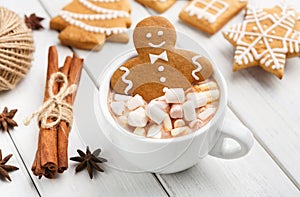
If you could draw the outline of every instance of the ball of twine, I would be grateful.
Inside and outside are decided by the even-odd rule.
[[[32,54],[34,50],[34,46],[32,34],[31,30],[26,26],[23,19],[14,12],[0,6],[0,91],[13,89],[20,80],[24,78],[31,66]]]

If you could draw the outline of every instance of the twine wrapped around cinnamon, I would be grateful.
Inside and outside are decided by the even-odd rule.
[[[38,147],[36,153],[34,162],[32,166],[32,170],[35,175],[40,177],[44,176],[48,178],[54,178],[56,172],[62,173],[64,171],[68,168],[68,138],[71,128],[73,120],[73,113],[72,108],[76,93],[77,87],[79,83],[82,69],[83,61],[74,54],[72,59],[69,55],[66,59],[63,67],[59,69],[58,66],[58,56],[56,47],[52,46],[49,49],[47,76],[44,97],[44,104],[23,122],[27,125],[33,117],[37,115],[40,129],[38,141]]]
[[[20,17],[14,12],[0,6],[0,91],[13,89],[20,80],[24,78],[31,66],[32,56],[34,49],[34,45],[33,38],[31,30],[27,28],[22,18]]]

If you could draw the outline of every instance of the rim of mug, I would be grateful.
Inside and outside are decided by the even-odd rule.
[[[210,128],[210,126],[215,124],[222,114],[222,113],[227,105],[227,95],[228,97],[227,86],[225,80],[219,69],[211,58],[207,51],[197,43],[198,45],[205,54],[205,57],[209,59],[213,66],[214,71],[212,76],[216,81],[218,85],[220,91],[220,95],[218,107],[216,112],[211,120],[199,129],[189,134],[172,138],[161,139],[149,138],[141,136],[136,135],[128,131],[120,126],[113,117],[109,110],[108,99],[108,93],[110,90],[110,83],[111,77],[117,68],[123,63],[127,60],[138,55],[135,49],[131,49],[124,52],[119,55],[109,62],[107,67],[104,71],[98,78],[97,80],[99,88],[97,91],[97,100],[100,105],[99,109],[103,115],[103,116],[110,125],[121,133],[129,137],[139,141],[144,141],[148,143],[168,143],[172,141],[182,141],[189,140],[194,137],[203,133]]]

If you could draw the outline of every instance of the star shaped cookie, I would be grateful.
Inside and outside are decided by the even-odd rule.
[[[297,20],[297,13],[293,10],[287,8],[283,6],[279,5],[269,9],[257,9],[250,7],[248,9],[244,21],[240,24],[235,25],[223,32],[224,37],[236,48],[234,59],[233,71],[254,66],[258,66],[282,79],[284,71],[284,67],[286,62],[286,58],[300,56],[300,21]]]

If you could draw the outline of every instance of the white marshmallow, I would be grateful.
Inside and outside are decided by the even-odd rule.
[[[219,88],[218,87],[216,83],[217,82],[211,81],[210,82],[198,85],[196,85],[196,89],[202,91],[206,91],[211,90]]]
[[[153,124],[155,125],[151,125],[147,133],[147,137],[150,137],[160,139],[162,135],[161,130],[162,132],[162,125],[157,125]]]
[[[203,125],[203,122],[201,120],[197,119],[194,120],[189,123],[189,127],[194,130],[200,129]]]
[[[117,101],[119,102],[112,102],[111,105],[112,112],[116,115],[120,116],[123,115],[123,114],[125,110],[125,106],[124,102],[123,102]]]
[[[166,97],[164,96],[160,96],[162,97],[159,97],[153,100],[158,101],[166,101]]]
[[[140,95],[136,94],[136,95],[128,100],[127,104],[126,104],[129,110],[133,110],[137,108],[145,105],[145,101],[143,99]]]
[[[132,132],[135,134],[141,136],[145,136],[146,134],[145,128],[140,127],[136,127],[134,131]]]
[[[173,118],[182,118],[183,116],[183,109],[181,104],[173,104],[171,107],[170,112],[170,116]]]
[[[146,113],[149,118],[153,121],[158,124],[162,123],[162,122],[168,114],[161,108],[161,106],[154,103],[149,103],[146,108]]]
[[[187,100],[193,101],[193,103],[196,109],[197,108],[207,105],[205,104],[207,104],[207,100],[208,100],[206,95],[205,94],[200,92],[201,93],[191,93],[187,94]]]
[[[174,123],[174,128],[177,128],[185,126],[185,121],[182,119],[177,119]]]
[[[168,103],[183,103],[185,100],[185,96],[183,88],[173,88],[171,89],[165,89],[165,95],[167,104]]]
[[[212,116],[215,112],[216,110],[216,108],[207,108],[205,111],[201,112],[198,116],[198,118],[204,121],[205,120]]]
[[[147,118],[145,110],[141,107],[137,108],[136,110],[132,111],[128,114],[128,123],[130,126],[137,127],[145,127],[148,121],[148,118]]]
[[[163,127],[165,131],[169,131],[173,129],[172,124],[172,122],[169,116],[166,116],[163,122]]]
[[[124,116],[119,116],[117,119],[118,124],[122,127],[125,128],[128,126],[128,118],[127,117],[123,115]]]
[[[171,130],[171,135],[175,137],[178,136],[187,134],[187,133],[189,129],[187,126],[182,127],[176,128]]]
[[[183,105],[184,119],[187,121],[191,121],[195,120],[197,115],[196,114],[195,107],[192,101],[186,101]]]
[[[214,101],[218,100],[220,95],[219,90],[213,90],[209,91],[203,92],[207,97],[208,101],[206,102],[210,103]]]
[[[117,101],[127,101],[131,98],[133,98],[131,96],[119,94],[114,94],[114,100]]]
[[[164,101],[160,100],[153,100],[147,105],[158,105],[158,107],[160,107],[163,111],[168,112],[169,112],[170,108],[169,104]]]

